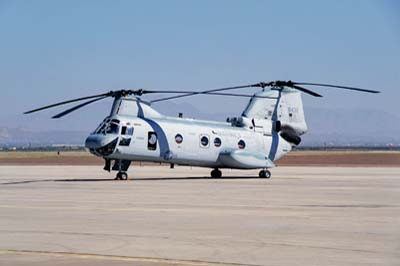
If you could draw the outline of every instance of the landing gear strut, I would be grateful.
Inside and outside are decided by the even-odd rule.
[[[127,160],[115,160],[112,170],[117,171],[118,171],[115,180],[128,180],[128,175],[126,171],[127,171],[131,163],[131,161]],[[106,167],[107,165],[107,159],[106,161]],[[112,162],[108,163],[111,164],[111,163]]]
[[[271,172],[269,170],[265,169],[266,170],[262,170],[259,172],[259,176],[260,178],[264,178],[268,179],[271,178]]]
[[[212,169],[211,174],[210,172],[212,178],[220,178],[222,176],[222,172],[218,169],[217,168],[213,170]]]
[[[115,180],[127,180],[128,178],[128,174],[125,172],[120,171],[120,172],[117,173]]]

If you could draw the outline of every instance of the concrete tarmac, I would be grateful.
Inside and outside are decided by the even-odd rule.
[[[131,168],[129,174],[133,176],[133,181],[113,181],[115,173],[109,174],[97,166],[0,166],[0,265],[141,265],[145,266],[164,265],[367,265],[400,265],[400,168],[314,167],[279,167],[272,170],[272,180],[256,178],[258,171],[222,170],[225,178],[217,179],[208,178],[209,169],[182,167],[173,168],[148,166]]]

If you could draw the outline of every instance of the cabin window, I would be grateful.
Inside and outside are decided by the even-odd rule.
[[[240,140],[238,143],[239,150],[240,149],[244,149],[246,145],[244,140]]]
[[[220,147],[222,143],[221,139],[218,137],[217,136],[214,140],[214,146],[216,147]]]
[[[183,141],[183,136],[180,134],[176,134],[175,139],[175,140],[177,144],[181,144]]]
[[[203,135],[202,137],[201,135],[200,142],[201,146],[204,147],[208,147],[209,145],[209,140],[208,136]]]
[[[156,132],[148,132],[148,149],[151,150],[156,150],[157,146],[157,136]]]

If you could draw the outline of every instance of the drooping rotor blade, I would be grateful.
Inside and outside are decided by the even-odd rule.
[[[139,92],[142,94],[173,94],[183,93],[185,94],[194,92],[192,91],[188,91],[172,90],[143,90]]]
[[[380,93],[380,91],[364,89],[355,87],[344,86],[338,85],[326,84],[316,83],[298,82],[293,82],[293,84],[298,85],[303,85],[316,86],[327,87],[344,89],[358,91],[370,93]]]
[[[64,111],[52,117],[54,119],[62,117],[82,107],[95,102],[109,97],[110,96],[104,96],[99,98],[98,98],[82,103]]]
[[[276,80],[278,81],[274,81],[266,83],[261,83],[265,85],[263,86],[279,87],[283,88],[284,87],[294,88],[298,90],[313,96],[316,97],[321,97],[323,96],[315,92],[300,86],[295,85],[297,84],[297,83],[290,81],[292,80],[286,81]]]
[[[214,89],[202,91],[197,91],[189,92],[179,95],[162,98],[154,100],[151,101],[151,103],[169,100],[195,95],[202,94],[210,94],[214,92],[216,92],[228,90],[232,90],[245,88],[256,87],[261,87],[264,85],[261,83],[258,83],[254,84],[245,85],[229,87]]]
[[[321,97],[323,96],[319,94],[312,91],[296,85],[292,85],[291,87],[303,92],[311,95],[317,97]]]
[[[107,92],[109,93],[106,93],[95,95],[83,97],[65,101],[60,102],[42,107],[28,111],[24,112],[24,114],[27,114],[43,110],[66,104],[70,103],[84,100],[89,99],[96,98],[100,97],[107,96],[107,97],[112,95],[112,92]]]
[[[277,97],[262,96],[252,95],[245,94],[227,93],[212,92],[208,93],[202,93],[200,94],[208,95],[225,96],[243,97],[244,97],[253,98],[251,97],[260,98],[277,99]]]
[[[208,91],[195,91],[167,90],[139,90],[138,92],[137,90],[137,95],[150,94],[185,94],[183,95],[175,95],[178,96],[186,96],[186,94],[194,94],[192,95],[199,94],[209,94],[218,95],[235,96],[248,97],[252,97],[252,95],[240,94],[232,94],[216,93]],[[172,96],[170,97],[174,97],[176,96]]]

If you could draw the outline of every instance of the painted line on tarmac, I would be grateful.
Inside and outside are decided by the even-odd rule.
[[[54,210],[59,211],[63,210],[76,211],[92,211],[115,212],[145,212],[168,213],[203,213],[219,215],[226,213],[231,214],[243,215],[245,211],[246,215],[260,215],[260,211],[264,211],[262,212],[269,217],[274,216],[278,216],[279,217],[283,215],[286,217],[308,217],[309,215],[304,213],[297,208],[284,206],[278,207],[274,207],[272,210],[279,212],[275,214],[271,214],[267,211],[272,209],[267,206],[258,208],[248,208],[244,210],[240,208],[228,208],[224,209],[219,207],[195,208],[184,207],[180,208],[152,207],[114,207],[106,208],[102,207],[80,206],[51,206],[35,205],[37,206],[29,205],[0,205],[0,209],[23,209],[46,210]]]
[[[5,250],[0,250],[0,254],[25,255],[39,255],[44,256],[63,257],[67,257],[79,259],[86,259],[109,260],[120,261],[137,262],[161,263],[175,265],[201,266],[219,265],[234,266],[246,265],[249,266],[259,266],[261,265],[249,264],[231,263],[217,262],[194,260],[187,260],[171,259],[163,258],[141,257],[136,257],[113,255],[106,255],[86,253],[59,252],[51,251],[44,251],[22,250],[17,250],[7,249]]]

